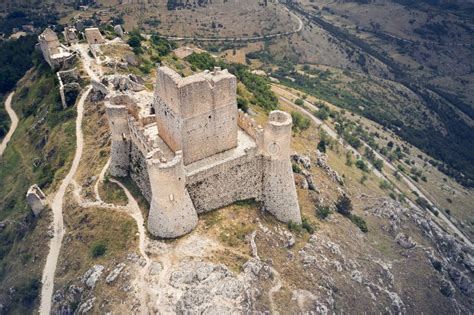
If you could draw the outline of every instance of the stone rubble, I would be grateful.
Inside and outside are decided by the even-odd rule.
[[[115,281],[125,267],[126,265],[123,263],[121,263],[117,265],[115,269],[112,270],[106,278],[106,283],[109,284]]]
[[[85,272],[82,278],[82,283],[86,284],[86,286],[92,289],[94,288],[97,282],[101,276],[103,272],[105,267],[101,265],[95,265]]]
[[[317,159],[316,160],[316,165],[321,168],[322,168],[332,181],[337,183],[340,185],[344,185],[344,180],[336,171],[331,168],[327,162],[327,154],[323,153],[318,150],[316,150]]]

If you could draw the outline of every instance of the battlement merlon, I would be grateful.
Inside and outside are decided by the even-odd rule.
[[[159,97],[164,104],[175,114],[185,119],[204,114],[211,110],[231,105],[236,105],[236,94],[237,82],[236,77],[228,72],[227,69],[222,70],[217,67],[212,71],[206,71],[187,77],[182,77],[173,70],[167,67],[158,67],[155,91],[155,98]]]
[[[192,231],[197,225],[198,216],[185,185],[186,177],[183,162],[183,156],[181,151],[177,151],[175,156],[170,162],[163,162],[158,152],[151,152],[147,157],[147,164],[148,172],[152,194],[150,205],[150,210],[148,220],[148,229],[153,235],[163,238],[175,238],[186,234]]]

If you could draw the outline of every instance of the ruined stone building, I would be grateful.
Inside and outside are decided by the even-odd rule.
[[[45,207],[46,205],[46,197],[42,190],[41,190],[37,184],[33,184],[35,185],[30,186],[26,194],[26,200],[32,211],[35,216],[38,216]]]
[[[77,34],[77,30],[73,27],[65,27],[63,33],[63,35],[67,44],[72,45],[72,44],[76,44],[79,42],[79,38]]]
[[[64,67],[64,65],[72,63],[74,55],[69,49],[60,43],[58,38],[55,32],[49,28],[47,28],[38,36],[39,44],[40,48],[46,61],[51,67],[54,70]]]
[[[100,45],[106,43],[106,42],[99,29],[97,28],[87,28],[84,30],[84,34],[92,54],[93,54],[96,58],[100,50],[99,47]]]
[[[154,98],[143,97],[145,91],[126,94],[119,92],[110,92],[105,101],[106,109],[112,136],[111,161],[109,171],[112,176],[131,176],[150,204],[148,228],[153,235],[165,238],[173,238],[186,234],[196,227],[199,214],[228,205],[240,200],[253,199],[260,201],[265,210],[271,213],[280,221],[302,223],[290,159],[290,150],[292,119],[290,115],[281,111],[272,111],[265,129],[259,126],[246,114],[238,110],[236,100],[236,78],[226,70],[216,69],[212,72],[207,71],[184,78],[167,67],[158,67]]]
[[[101,31],[97,28],[86,28],[84,31],[85,36],[87,41],[89,45],[100,44],[104,44],[105,42],[105,40],[100,32]]]

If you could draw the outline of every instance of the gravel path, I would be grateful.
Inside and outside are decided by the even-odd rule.
[[[6,147],[18,125],[18,117],[13,109],[12,110],[11,103],[14,92],[11,92],[8,96],[5,102],[5,107],[8,114],[11,120],[11,125],[9,130],[7,134],[0,145],[0,157],[2,156]]]

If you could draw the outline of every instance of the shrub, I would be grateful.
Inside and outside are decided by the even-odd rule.
[[[352,203],[350,198],[346,195],[341,195],[338,199],[335,205],[337,212],[338,212],[344,215],[349,215],[353,209]]]
[[[420,206],[425,209],[432,210],[432,207],[431,206],[426,199],[422,197],[418,197],[416,200],[416,203]]]
[[[345,161],[346,166],[352,167],[353,163],[352,156],[352,152],[350,151],[349,150],[346,154],[346,163]]]
[[[357,149],[361,147],[362,146],[362,142],[356,136],[352,135],[347,135],[349,136],[345,136],[344,138],[353,148]]]
[[[294,173],[299,173],[297,174],[301,173],[301,167],[297,164],[293,163],[292,165],[292,169]]]
[[[22,304],[26,306],[30,306],[33,305],[39,294],[41,286],[41,281],[38,279],[33,279],[28,282],[28,283],[23,285],[19,288],[17,293],[18,297]]]
[[[298,98],[295,102],[295,104],[299,106],[303,106],[304,105],[304,101],[302,99]]]
[[[329,206],[321,206],[321,205],[316,208],[316,216],[323,220],[329,217],[332,212],[332,211]]]
[[[298,131],[302,131],[308,129],[310,125],[310,121],[309,118],[304,117],[301,113],[297,112],[292,112],[291,115],[293,122],[293,130]]]
[[[249,102],[245,99],[240,97],[237,97],[237,102],[238,108],[245,112],[247,112],[249,108],[248,103]]]
[[[382,170],[383,166],[384,165],[383,160],[376,158],[372,161],[372,162],[375,168],[380,171]]]
[[[355,164],[357,168],[361,169],[362,171],[367,172],[369,171],[368,165],[364,162],[365,161],[361,159],[357,159]]]
[[[351,222],[352,222],[357,226],[358,226],[361,231],[365,233],[369,232],[368,231],[368,229],[366,221],[361,217],[354,214],[351,214],[350,217]]]
[[[302,220],[302,228],[308,232],[309,234],[313,234],[315,231],[315,226],[305,217],[303,217]]]
[[[306,217],[302,217],[302,224],[299,224],[292,221],[288,222],[287,225],[289,230],[295,233],[300,234],[306,231],[307,233],[312,234],[314,233],[316,228],[315,227]]]
[[[326,107],[323,107],[318,110],[319,111],[314,112],[314,115],[321,120],[327,120],[329,116],[329,110],[326,109]]]
[[[91,248],[91,255],[93,258],[97,258],[103,256],[107,250],[107,247],[103,241],[98,241],[93,244]]]
[[[288,229],[293,232],[300,233],[302,232],[302,225],[299,224],[292,221],[289,221],[287,224]]]
[[[379,185],[380,188],[384,190],[392,190],[393,188],[391,184],[391,183],[386,180],[380,180]]]

